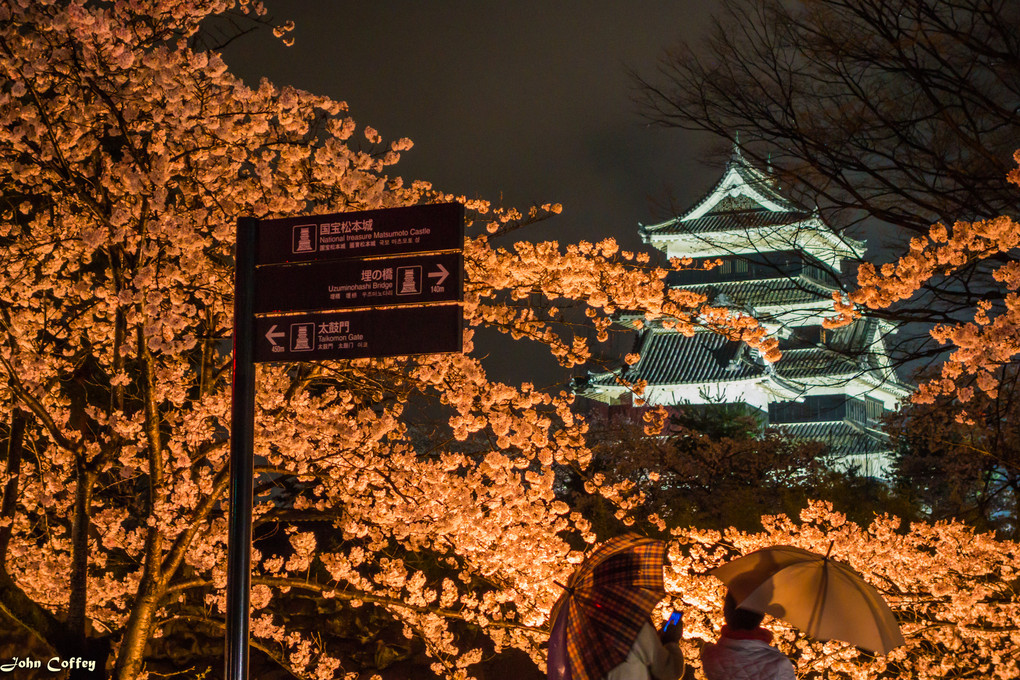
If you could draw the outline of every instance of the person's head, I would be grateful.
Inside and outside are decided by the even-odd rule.
[[[725,598],[723,609],[723,614],[726,624],[731,628],[739,630],[753,630],[759,627],[764,618],[764,614],[749,610],[738,608],[733,593],[728,591]]]

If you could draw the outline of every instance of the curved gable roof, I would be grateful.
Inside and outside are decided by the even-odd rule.
[[[773,236],[790,231],[795,241],[803,237],[825,243],[827,248],[837,250],[843,257],[854,257],[864,252],[864,242],[838,235],[821,220],[817,212],[798,205],[781,194],[777,186],[775,177],[754,167],[735,149],[720,180],[691,208],[681,215],[654,225],[639,225],[639,232],[643,241],[665,250],[664,243],[692,238],[711,241],[713,234],[722,234],[767,232]]]

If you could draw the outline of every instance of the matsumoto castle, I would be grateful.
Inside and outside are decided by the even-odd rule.
[[[846,327],[833,330],[823,328],[822,319],[833,314],[832,301],[843,259],[861,257],[866,243],[835,234],[817,215],[794,204],[779,193],[775,178],[755,168],[735,149],[720,181],[699,201],[681,216],[639,229],[643,240],[672,257],[692,257],[696,265],[708,259],[723,261],[711,270],[670,272],[667,284],[705,294],[712,305],[728,307],[754,316],[778,342],[783,357],[774,364],[764,360],[757,350],[707,330],[688,337],[657,322],[634,323],[643,316],[620,316],[616,322],[636,330],[635,350],[641,358],[634,365],[574,379],[578,394],[609,405],[632,405],[631,385],[644,380],[647,385],[641,398],[647,406],[697,404],[743,403],[760,409],[771,426],[783,427],[796,438],[822,440],[847,464],[858,466],[862,474],[881,477],[889,464],[889,443],[880,429],[880,417],[906,399],[912,389],[897,379],[887,357],[884,337],[894,329],[889,323],[865,317]]]

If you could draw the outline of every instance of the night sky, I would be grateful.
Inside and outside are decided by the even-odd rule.
[[[585,2],[442,0],[382,0],[347,2],[315,0],[268,0],[266,4],[275,22],[295,21],[294,45],[286,48],[266,30],[240,38],[224,52],[233,72],[255,85],[261,77],[346,101],[357,124],[374,126],[386,140],[409,136],[415,143],[392,172],[408,179],[425,179],[443,191],[491,200],[522,208],[551,201],[563,204],[562,214],[518,234],[521,238],[567,242],[613,236],[626,248],[644,249],[637,235],[638,223],[655,223],[690,205],[719,178],[722,166],[707,167],[703,162],[715,141],[695,134],[646,126],[633,103],[634,84],[627,70],[651,76],[662,53],[682,40],[695,42],[709,23],[704,0],[642,0],[632,3],[589,0]]]

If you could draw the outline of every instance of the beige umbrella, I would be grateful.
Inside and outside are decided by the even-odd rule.
[[[847,565],[825,556],[793,546],[779,545],[756,551],[709,571],[728,586],[739,608],[766,613],[789,622],[810,636],[820,640],[842,640],[876,653],[884,654],[905,643],[896,619],[878,591]]]

